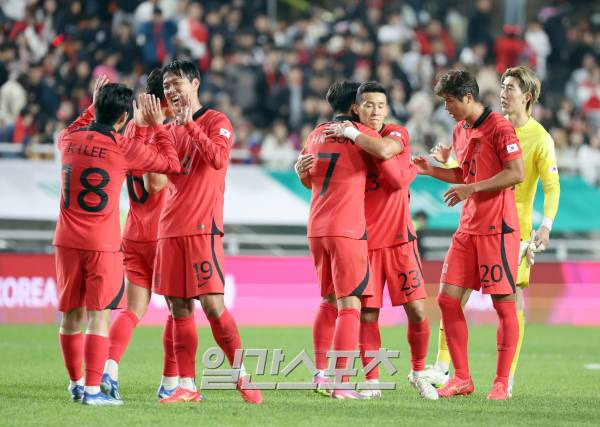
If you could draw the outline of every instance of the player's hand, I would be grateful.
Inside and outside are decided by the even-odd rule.
[[[305,176],[314,163],[314,156],[311,154],[303,154],[305,155],[300,155],[297,161],[294,166],[294,168],[298,176],[301,177]]]
[[[534,242],[536,248],[536,252],[541,252],[545,250],[545,249],[549,247],[549,241],[550,231],[546,226],[542,226],[537,230]]]
[[[139,126],[143,127],[148,125],[144,117],[144,112],[142,108],[141,101],[135,102],[137,101],[133,100],[133,115],[134,123]]]
[[[525,260],[530,268],[534,263],[535,254],[537,250],[537,247],[535,243],[536,236],[536,232],[532,230],[529,241],[520,241],[519,260],[519,266]]]
[[[442,164],[448,163],[452,149],[451,145],[438,144],[430,150],[430,154],[433,159]]]
[[[328,124],[324,129],[323,132],[326,137],[343,137],[343,132],[346,127],[352,126],[352,123],[348,121],[338,122]]]
[[[101,90],[106,84],[110,82],[107,76],[103,74],[98,77],[95,82],[93,92],[93,98],[92,105],[95,106],[98,98],[98,96]]]
[[[180,97],[180,101],[176,111],[175,110],[176,125],[183,125],[193,120],[193,114],[191,104],[191,99],[189,95],[184,96],[186,97]]]
[[[156,125],[163,124],[165,119],[164,115],[162,111],[160,99],[153,95],[147,94],[143,94],[139,96],[143,98],[144,106],[144,116],[145,120],[148,124],[152,126]]]
[[[413,163],[417,168],[417,173],[423,175],[432,175],[433,173],[433,167],[429,162],[424,156],[417,156],[412,159]]]
[[[460,184],[452,186],[449,190],[444,193],[444,201],[447,205],[451,207],[468,198],[472,195],[475,191],[474,187],[470,184]]]

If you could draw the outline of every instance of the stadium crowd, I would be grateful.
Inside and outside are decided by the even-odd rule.
[[[533,114],[552,134],[561,171],[580,173],[590,184],[600,185],[600,9],[587,2],[552,1],[527,20],[522,9],[510,10],[510,3],[490,0],[473,0],[468,8],[461,2],[350,0],[343,2],[295,2],[306,10],[300,11],[278,2],[259,1],[127,0],[3,0],[0,7],[0,141],[24,143],[23,156],[36,157],[35,144],[53,144],[57,133],[91,102],[89,96],[92,79],[103,73],[138,90],[143,89],[148,72],[176,56],[186,56],[197,62],[202,72],[201,101],[229,115],[235,129],[233,163],[262,163],[274,169],[291,169],[302,140],[317,122],[328,120],[331,110],[323,98],[329,84],[338,79],[377,80],[388,89],[392,118],[408,127],[413,153],[424,153],[437,143],[450,143],[454,122],[431,91],[437,74],[457,65],[475,71],[484,103],[499,111],[500,72],[522,62],[534,67],[543,82],[541,100]],[[280,5],[276,20],[271,19],[269,4]],[[504,24],[494,25],[498,11],[505,12]]]

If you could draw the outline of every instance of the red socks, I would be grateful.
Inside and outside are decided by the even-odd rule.
[[[337,307],[327,302],[322,302],[315,318],[313,326],[313,349],[316,368],[319,370],[326,370],[328,366],[327,352],[331,349],[338,313]]]
[[[198,345],[198,337],[195,323],[194,316],[182,318],[173,318],[174,326],[173,330],[174,344],[174,350],[178,371],[179,377],[184,378],[195,378],[195,371],[196,353]]]
[[[374,321],[372,322],[361,322],[360,326],[359,345],[363,368],[367,366],[374,357],[367,357],[364,352],[371,351],[378,351],[381,346],[381,339],[378,321]],[[378,379],[378,365],[366,374],[366,379],[369,380]]]
[[[165,324],[162,338],[164,355],[163,368],[163,376],[168,377],[177,377],[178,375],[177,364],[175,356],[174,347],[174,321],[173,316],[169,315]]]
[[[99,386],[104,366],[108,356],[109,338],[103,336],[91,334],[86,334],[85,337],[84,348],[85,370],[85,386]]]
[[[109,332],[109,337],[110,341],[108,358],[113,360],[119,363],[121,358],[127,347],[131,339],[133,331],[139,321],[136,315],[132,311],[124,310],[119,315],[112,325]]]
[[[409,344],[411,356],[411,366],[413,371],[423,371],[425,368],[425,357],[426,359],[430,334],[429,321],[426,319],[420,323],[408,322],[407,335],[407,339]]]
[[[514,357],[519,335],[519,328],[515,301],[493,301],[493,305],[499,317],[499,323],[497,331],[497,349],[498,353],[496,378],[493,382],[502,382],[506,387],[508,384],[508,378],[512,362]]]
[[[441,292],[437,297],[438,304],[441,310],[444,330],[448,347],[454,367],[455,376],[461,379],[470,379],[468,363],[468,331],[466,322],[460,300],[452,297]]]
[[[210,324],[213,336],[218,345],[224,352],[230,364],[233,365],[236,350],[242,348],[239,332],[235,321],[226,308],[219,317],[207,317]]]
[[[335,351],[355,351],[358,345],[360,327],[360,311],[353,308],[344,308],[339,310],[334,334],[333,347]],[[344,357],[337,358],[336,369],[350,369],[353,367],[348,365],[348,358]],[[342,378],[342,382],[346,382],[348,378]]]
[[[59,334],[59,341],[65,366],[72,381],[76,381],[82,378],[82,367],[84,347],[83,334],[81,333],[77,333],[75,334]]]

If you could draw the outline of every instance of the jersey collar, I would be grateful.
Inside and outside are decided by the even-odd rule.
[[[474,123],[472,127],[474,129],[479,127],[487,117],[491,114],[492,110],[488,107],[485,107],[483,112],[479,117]],[[463,126],[465,129],[469,127],[468,123],[465,122],[464,126]]]
[[[343,121],[354,121],[354,118],[350,115],[345,114],[342,114],[334,116],[333,120],[334,122]]]
[[[205,105],[203,106],[193,114],[193,120],[195,121],[200,117],[208,110],[208,107],[209,106]]]
[[[94,131],[102,134],[109,137],[114,141],[116,141],[116,140],[113,134],[114,130],[113,126],[108,125],[100,123],[94,121],[88,126],[87,130],[90,131]]]

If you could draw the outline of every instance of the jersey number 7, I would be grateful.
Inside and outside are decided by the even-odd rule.
[[[321,159],[321,158],[330,160],[329,165],[327,169],[323,185],[320,192],[320,196],[324,196],[326,193],[337,161],[341,153],[335,153],[321,152],[317,154],[317,158]]]

